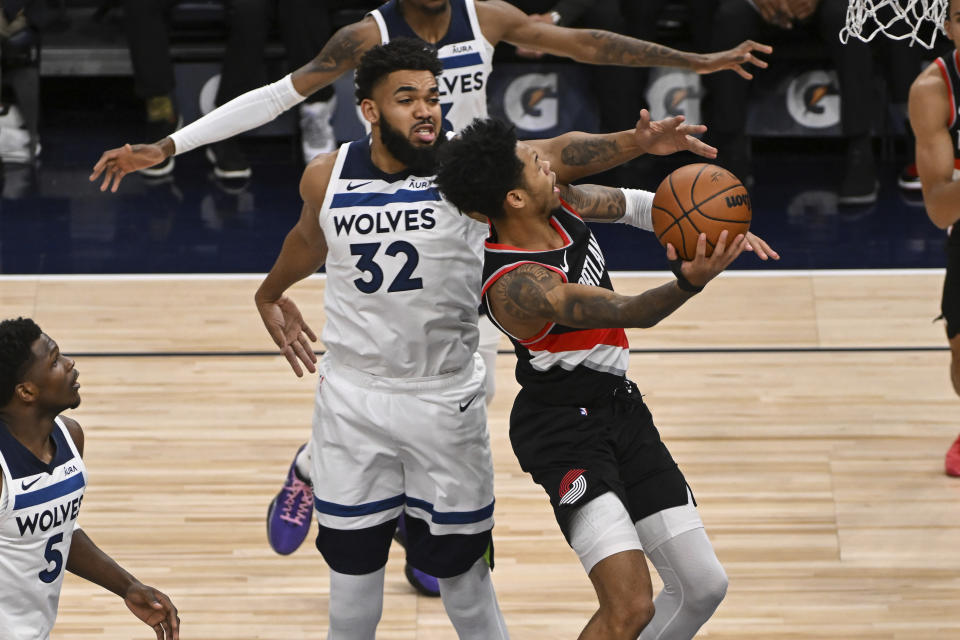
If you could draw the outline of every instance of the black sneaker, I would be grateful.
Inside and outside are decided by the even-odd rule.
[[[240,148],[239,143],[235,140],[230,139],[209,145],[206,149],[206,157],[214,166],[214,175],[221,179],[242,179],[249,178],[252,174],[250,166]]]
[[[872,142],[868,136],[855,138],[850,140],[847,150],[844,175],[838,193],[838,203],[842,205],[864,205],[876,202],[879,190],[875,162],[873,156]]]
[[[902,189],[909,191],[918,191],[922,189],[921,183],[915,163],[911,163],[904,168],[899,175],[898,180],[898,186]]]
[[[156,121],[147,121],[145,129],[145,139],[152,143],[162,140],[181,127],[183,123],[182,116],[178,116],[175,121],[162,120]],[[169,175],[173,170],[175,165],[174,156],[171,156],[159,164],[139,170],[139,174],[149,178],[157,178]]]

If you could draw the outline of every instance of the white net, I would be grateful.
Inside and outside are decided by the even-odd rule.
[[[840,39],[845,44],[851,36],[868,43],[878,34],[883,33],[886,37],[896,40],[909,40],[911,44],[917,43],[929,49],[933,47],[938,31],[942,32],[943,26],[947,13],[949,0],[849,0],[845,27],[840,31]]]

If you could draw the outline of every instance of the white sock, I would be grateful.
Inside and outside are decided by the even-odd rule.
[[[329,624],[327,640],[374,640],[377,625],[382,615],[385,567],[371,574],[359,575],[349,575],[330,570]]]
[[[295,462],[296,470],[301,479],[304,480],[309,481],[311,477],[311,468],[312,460],[310,452],[311,450],[311,444],[308,442],[307,446],[305,447],[297,454]]]
[[[509,637],[503,617],[498,605],[491,578],[490,570],[484,558],[480,558],[466,573],[450,578],[442,578],[438,579],[443,604],[460,640],[508,640]]]
[[[690,640],[711,616],[724,597],[728,584],[726,575],[702,526],[680,534],[664,542],[651,551],[646,551],[647,556],[656,569],[665,586],[655,599],[655,615],[639,636],[639,640]]]

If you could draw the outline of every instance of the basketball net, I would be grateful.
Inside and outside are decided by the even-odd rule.
[[[845,45],[849,38],[853,37],[865,42],[870,42],[877,34],[882,33],[888,38],[896,40],[910,40],[911,47],[915,42],[928,49],[933,47],[938,31],[942,31],[948,8],[949,0],[849,0],[845,26],[840,33],[840,39]]]

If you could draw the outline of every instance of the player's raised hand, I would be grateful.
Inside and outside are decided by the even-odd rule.
[[[728,230],[722,230],[712,253],[709,257],[706,255],[707,237],[704,232],[699,235],[696,252],[693,261],[683,261],[680,267],[684,277],[694,286],[702,287],[718,275],[741,254],[746,247],[746,237],[742,234],[738,234],[731,244],[727,247]],[[669,261],[677,260],[678,256],[674,245],[667,243],[667,257]]]
[[[179,640],[179,631],[180,621],[177,610],[168,596],[157,590],[136,581],[127,591],[124,597],[124,603],[133,614],[154,630],[157,640]]]
[[[755,52],[766,54],[772,53],[773,49],[768,45],[757,43],[748,39],[733,49],[701,55],[703,60],[693,68],[698,74],[706,74],[726,70],[733,70],[745,79],[752,79],[753,75],[741,65],[750,64],[760,68],[768,68],[768,63],[754,55]]]
[[[706,126],[686,124],[684,116],[680,115],[652,122],[649,110],[643,109],[640,114],[640,119],[637,123],[635,131],[637,142],[647,153],[658,155],[667,155],[681,151],[690,151],[698,155],[712,159],[717,158],[717,149],[693,136],[701,134],[706,131]]]
[[[780,260],[779,254],[774,250],[761,238],[751,232],[747,232],[745,238],[745,251],[751,251],[762,260],[767,260],[771,258],[774,260]]]
[[[256,303],[263,322],[268,332],[298,377],[304,376],[301,364],[311,373],[315,373],[317,359],[310,342],[317,341],[317,336],[304,320],[294,301],[285,295],[274,301],[263,301],[258,299]]]
[[[90,182],[96,182],[102,174],[104,178],[100,187],[100,191],[106,191],[109,187],[111,192],[116,192],[123,177],[128,174],[160,163],[165,160],[167,156],[158,144],[126,144],[119,148],[111,149],[103,153],[95,165],[89,178]]]

